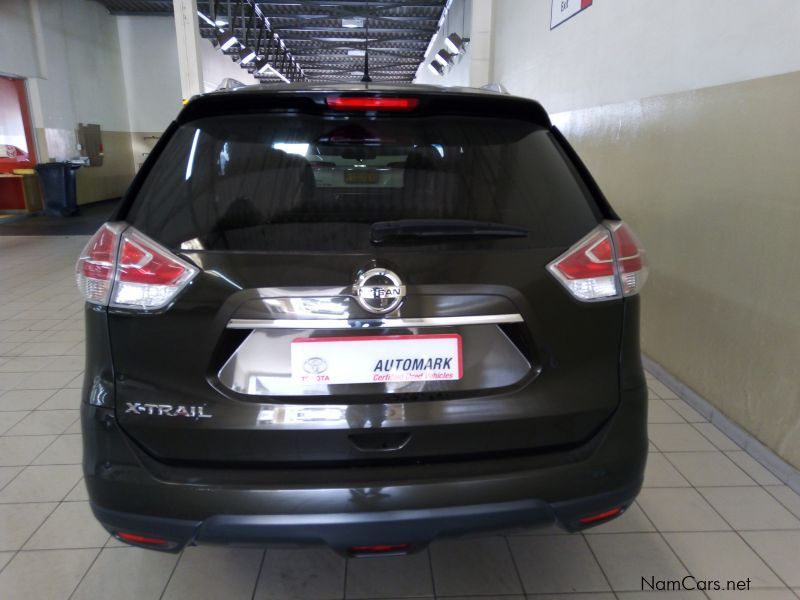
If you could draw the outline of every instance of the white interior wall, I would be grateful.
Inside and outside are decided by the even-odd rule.
[[[414,82],[421,84],[469,87],[470,81],[471,47],[461,56],[456,58],[457,61],[444,76],[436,75],[427,67],[438,51],[444,48],[444,41],[450,33],[456,32],[463,37],[469,37],[469,30],[472,18],[472,0],[453,0],[444,22],[434,37],[433,42],[429,47],[424,59],[417,71]]]
[[[200,54],[202,63],[205,92],[209,92],[216,89],[223,79],[228,78],[235,79],[245,84],[249,85],[258,84],[259,81],[242,68],[228,56],[223,54],[219,49],[213,47],[209,40],[203,39],[200,44]]]
[[[119,16],[117,20],[130,127],[132,132],[162,132],[178,113],[182,106],[179,72],[174,23],[172,19],[158,16]]]
[[[40,4],[47,72],[47,79],[38,79],[38,101],[43,121],[35,126],[49,128],[74,129],[81,122],[99,123],[104,130],[128,131],[128,118],[119,42],[116,21],[101,4],[87,0],[48,0]]]
[[[731,2],[727,0],[673,0],[669,2],[643,2],[639,0],[600,1],[555,29],[550,30],[550,1],[495,0],[494,79],[502,83],[513,93],[538,99],[552,113],[707,87],[800,70],[800,3],[793,0],[760,0],[756,2]]]
[[[31,12],[28,0],[2,0],[0,7],[2,18],[0,18],[0,73],[22,77],[35,77],[39,75],[36,57],[36,49],[32,32]]]
[[[480,87],[491,82],[492,0],[452,0],[445,19],[427,50],[425,58],[417,71],[414,83],[437,85],[448,87],[456,86],[463,87]],[[428,67],[436,53],[444,47],[445,40],[450,33],[458,33],[461,37],[470,39],[466,51],[455,58],[455,63],[442,76],[434,74]]]

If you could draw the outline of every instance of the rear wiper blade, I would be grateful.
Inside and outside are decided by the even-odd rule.
[[[402,219],[400,220],[373,222],[370,232],[372,244],[380,244],[390,239],[408,237],[417,238],[456,237],[525,237],[529,234],[528,229],[497,223],[467,220],[445,219]]]

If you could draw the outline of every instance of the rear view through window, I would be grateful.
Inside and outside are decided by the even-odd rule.
[[[139,230],[173,249],[224,251],[360,250],[378,243],[420,245],[445,236],[416,235],[418,228],[386,226],[376,234],[373,224],[406,220],[427,220],[427,234],[441,233],[441,221],[467,221],[493,225],[494,230],[487,235],[464,236],[448,243],[498,244],[504,247],[550,247],[572,243],[596,225],[600,216],[548,131],[532,123],[513,119],[466,117],[411,118],[321,117],[254,114],[208,118],[191,122],[179,128],[152,169],[126,219]]]

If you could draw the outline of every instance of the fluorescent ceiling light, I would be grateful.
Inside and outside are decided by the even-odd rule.
[[[453,54],[459,54],[467,49],[465,44],[469,42],[469,38],[463,38],[456,33],[451,33],[445,40],[445,45],[449,51]]]
[[[197,12],[198,17],[209,25],[213,27],[223,27],[228,25],[228,21],[224,20],[218,19],[214,21],[209,17],[199,10]]]
[[[435,75],[444,75],[444,66],[436,61],[431,61],[428,65],[428,69]]]
[[[256,72],[259,74],[263,74],[267,72],[271,69],[271,65],[266,59],[262,59],[256,63]]]
[[[229,32],[223,32],[218,35],[217,39],[220,45],[220,49],[223,51],[230,49],[234,44],[238,44],[238,40],[236,36]]]
[[[270,63],[265,60],[263,60],[257,63],[256,72],[260,75],[272,74],[280,78],[283,82],[288,83],[290,82],[288,78],[275,69]]]
[[[245,65],[253,61],[256,57],[256,53],[251,47],[247,47],[241,50],[239,55],[240,59],[240,63]]]
[[[447,66],[453,64],[453,56],[454,55],[443,49],[442,49],[434,56],[434,60],[438,61],[440,63],[444,66]]]
[[[350,56],[362,57],[365,56],[365,50],[356,49],[352,49],[347,51],[347,55]]]
[[[378,38],[357,38],[335,37],[320,37],[314,39],[325,42],[344,42],[350,44],[362,44],[366,42],[371,42],[378,41]]]
[[[216,26],[215,22],[213,21],[207,16],[203,13],[201,11],[197,10],[197,16],[211,26],[214,27]]]
[[[309,143],[285,143],[277,142],[272,144],[272,146],[274,149],[283,151],[290,154],[295,154],[301,156],[306,156],[309,148]]]
[[[364,18],[360,17],[352,17],[350,18],[342,18],[341,22],[343,28],[364,28]]]
[[[191,178],[196,149],[201,130],[197,129],[195,132],[192,143],[185,173],[185,180],[189,180]]]

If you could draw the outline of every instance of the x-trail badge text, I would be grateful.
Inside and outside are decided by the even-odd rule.
[[[379,314],[388,313],[398,308],[406,295],[406,289],[398,275],[388,269],[378,268],[372,268],[360,274],[353,287],[353,293],[359,305],[369,312]]]

